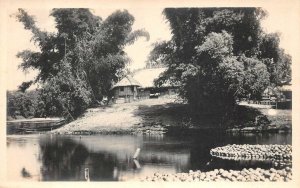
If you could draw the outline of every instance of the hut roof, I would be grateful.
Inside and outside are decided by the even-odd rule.
[[[137,81],[132,77],[133,76],[128,75],[126,76],[118,82],[112,87],[112,89],[117,87],[132,86],[136,86],[140,87],[142,85]]]
[[[139,84],[140,82],[142,88],[156,87],[154,85],[154,80],[160,77],[158,76],[166,70],[166,68],[152,68],[150,69],[143,69],[136,72],[133,76],[134,79],[139,81]]]

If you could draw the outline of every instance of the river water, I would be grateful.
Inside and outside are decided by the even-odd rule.
[[[258,167],[265,168],[275,167],[271,161],[238,161],[219,159],[210,156],[209,152],[211,148],[222,146],[229,144],[291,144],[291,133],[237,134],[227,134],[217,131],[208,130],[204,131],[200,131],[190,134],[156,135],[157,136],[143,135],[138,136],[130,135],[91,135],[87,136],[72,135],[31,134],[29,135],[7,135],[7,179],[10,181],[86,181],[87,175],[91,181],[117,181],[132,180],[152,174],[156,172],[166,173],[187,172],[190,170],[197,170],[206,171],[217,168],[230,169],[254,168]],[[140,154],[135,162],[132,158],[137,148],[140,148]]]

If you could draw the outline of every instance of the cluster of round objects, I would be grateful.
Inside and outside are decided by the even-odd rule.
[[[275,162],[279,163],[283,162],[288,163],[292,161],[292,146],[290,145],[251,145],[247,144],[243,145],[239,145],[233,144],[234,145],[229,145],[221,147],[218,147],[210,150],[210,154],[213,156],[218,157],[225,159],[247,160],[271,160]]]
[[[152,176],[148,176],[140,180],[143,181],[150,181],[155,182],[164,181],[168,182],[177,181],[188,182],[211,181],[233,181],[248,182],[261,181],[265,182],[272,181],[290,181],[292,178],[292,171],[290,167],[285,168],[280,170],[276,170],[273,168],[267,170],[259,168],[255,169],[250,168],[241,170],[240,171],[236,170],[229,170],[229,171],[222,169],[216,169],[212,171],[205,172],[197,171],[189,171],[189,173],[185,173],[167,174],[156,173]]]

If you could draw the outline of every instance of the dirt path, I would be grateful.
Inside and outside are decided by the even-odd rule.
[[[121,132],[131,131],[134,127],[138,126],[143,123],[145,119],[149,120],[149,118],[155,121],[159,121],[159,112],[170,109],[178,104],[174,103],[175,98],[160,98],[158,99],[147,99],[130,103],[116,104],[109,107],[104,107],[92,108],[88,109],[86,113],[84,113],[82,117],[80,117],[76,120],[60,128],[53,131],[53,133],[69,134],[73,134],[77,132],[97,132],[95,133],[104,132],[114,132],[123,131]],[[158,117],[158,119],[155,118]]]

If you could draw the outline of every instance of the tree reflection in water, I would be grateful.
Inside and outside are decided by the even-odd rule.
[[[171,173],[182,172],[187,172],[190,170],[196,170],[207,171],[215,168],[232,169],[253,168],[257,167],[268,168],[273,165],[269,162],[253,161],[240,161],[217,159],[210,156],[209,152],[211,148],[235,143],[242,144],[266,144],[291,143],[291,134],[226,134],[219,132],[205,130],[200,131],[187,134],[178,134],[168,135],[160,137],[126,135],[128,136],[112,135],[70,136],[64,135],[37,135],[32,139],[23,136],[29,148],[39,144],[37,151],[28,154],[33,155],[37,152],[38,157],[33,158],[37,160],[39,172],[39,180],[44,181],[86,181],[85,176],[85,169],[89,169],[89,177],[91,181],[114,181],[134,179],[157,172]],[[139,165],[136,165],[132,158],[137,148],[141,148],[141,152],[138,158]],[[9,139],[13,144],[15,141],[18,151],[25,148],[18,145],[18,139]],[[17,167],[19,174],[25,164],[20,163],[23,166]],[[30,169],[34,178],[36,172]],[[14,149],[11,145],[7,149]]]
[[[44,181],[55,180],[53,181],[66,180],[83,180],[84,177],[81,175],[82,167],[87,159],[89,155],[87,149],[83,145],[76,143],[71,139],[67,138],[61,138],[59,139],[55,138],[50,140],[41,139],[39,144],[40,146],[42,165],[41,173]]]
[[[120,173],[119,174],[120,170],[124,171],[133,168],[131,159],[120,161],[115,154],[111,154],[107,152],[95,151],[88,150],[84,144],[78,142],[71,138],[65,137],[56,137],[49,139],[41,139],[39,143],[40,147],[42,167],[41,171],[42,177],[42,181],[86,181],[84,172],[87,167],[89,170],[89,177],[91,181],[118,181]]]

